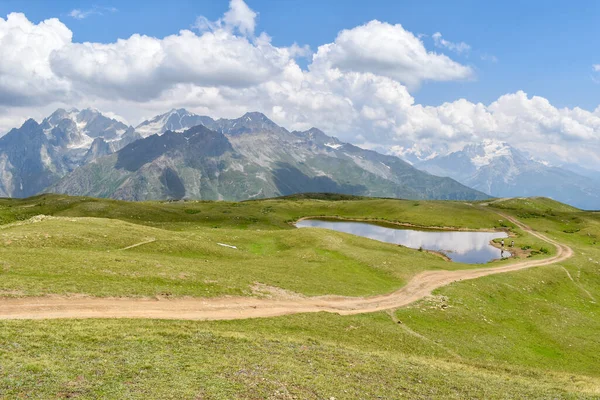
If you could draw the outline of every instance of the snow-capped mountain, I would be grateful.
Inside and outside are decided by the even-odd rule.
[[[442,145],[435,149],[431,146],[417,143],[412,143],[405,145],[396,145],[391,148],[391,152],[413,165],[429,160],[436,157],[441,153],[447,152],[446,146]]]
[[[250,112],[243,115],[242,117],[234,119],[227,119],[223,118],[216,120],[207,116],[202,116],[191,112],[185,109],[174,109],[164,114],[159,115],[149,120],[144,121],[135,128],[136,132],[142,137],[147,137],[154,134],[162,134],[167,131],[180,132],[199,125],[203,125],[210,129],[231,135],[239,134],[259,129],[266,131],[270,130],[279,132],[283,129],[267,118],[264,114],[256,112]]]
[[[58,109],[39,124],[31,118],[19,128],[13,129],[0,139],[0,196],[11,197],[24,197],[36,194],[79,166],[91,161],[97,157],[112,153],[138,138],[133,129],[118,121],[102,115],[99,111],[92,109],[79,110],[75,109],[66,110]]]
[[[144,121],[135,128],[136,132],[142,137],[147,137],[154,134],[162,134],[168,130],[176,132],[185,130],[198,125],[206,125],[214,122],[212,118],[198,115],[190,112],[184,109],[172,109],[172,110],[164,114],[159,115],[149,120]]]
[[[132,200],[171,199],[208,199],[239,200],[286,195],[302,192],[327,192],[384,197],[399,197],[417,199],[457,199],[467,200],[484,199],[489,197],[448,178],[440,178],[418,170],[397,157],[384,155],[345,143],[314,128],[301,132],[291,132],[273,122],[261,112],[251,112],[235,119],[214,119],[197,116],[184,110],[173,110],[143,123],[137,129],[147,136],[110,155],[98,159],[77,169],[48,190],[52,192]],[[181,132],[175,132],[167,128],[180,129],[199,122],[203,123]]]
[[[84,148],[89,149],[95,138],[103,138],[106,142],[120,140],[127,130],[127,126],[121,122],[104,116],[98,110],[92,109],[79,110],[75,109],[66,110],[62,109],[58,109],[51,115],[42,121],[41,126],[44,132],[49,139],[54,141],[58,144],[63,145],[69,148]]]
[[[59,109],[39,123],[29,120],[0,139],[0,197],[26,197],[50,188],[61,193],[95,195],[128,199],[191,198],[241,199],[309,191],[328,191],[377,196],[442,199],[472,199],[485,198],[481,191],[496,196],[544,195],[584,208],[600,208],[598,183],[569,170],[550,166],[532,160],[506,143],[491,140],[439,157],[431,148],[415,145],[400,149],[410,156],[416,166],[434,175],[424,173],[394,156],[387,156],[342,142],[315,128],[302,132],[289,132],[258,112],[247,113],[236,119],[214,119],[177,109],[143,122],[135,129],[92,109]],[[466,187],[451,179],[439,178],[439,175],[454,178]],[[189,130],[202,124],[206,129]],[[219,149],[214,155],[210,148]]]
[[[585,209],[600,209],[600,186],[598,182],[566,169],[551,166],[541,162],[533,160],[507,143],[494,140],[484,140],[482,143],[467,145],[462,150],[417,163],[416,167],[439,176],[448,176],[468,186],[496,197],[537,196],[546,196]]]

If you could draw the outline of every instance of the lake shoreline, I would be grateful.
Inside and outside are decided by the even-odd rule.
[[[386,227],[386,226],[391,227],[398,226],[412,228],[416,230],[431,231],[444,231],[475,232],[504,232],[511,236],[512,231],[507,227],[505,227],[494,229],[481,228],[481,229],[444,226],[426,226],[403,222],[392,221],[383,219],[371,218],[361,218],[334,216],[304,216],[289,224],[297,228],[297,223],[307,220],[341,221],[344,222],[361,222],[370,223],[381,226]]]
[[[482,264],[507,258],[498,250],[504,250],[495,245],[494,240],[510,238],[510,233],[505,229],[492,231],[486,230],[453,229],[446,227],[439,229],[416,227],[412,224],[396,223],[388,223],[372,219],[355,219],[332,217],[304,217],[297,220],[295,228],[316,228],[327,229],[394,245],[400,246],[435,255],[447,261],[452,262],[471,264]],[[512,257],[512,253],[508,252],[507,257]]]

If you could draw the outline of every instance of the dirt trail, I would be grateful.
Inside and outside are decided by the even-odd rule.
[[[411,279],[406,286],[392,293],[370,297],[321,296],[315,297],[278,297],[267,299],[244,297],[227,297],[204,299],[199,298],[167,299],[163,300],[120,298],[59,297],[11,298],[0,299],[0,319],[44,319],[67,318],[143,318],[197,320],[227,320],[277,316],[300,313],[319,312],[328,312],[346,315],[372,312],[397,308],[408,305],[429,295],[433,290],[456,281],[474,279],[485,276],[552,264],[568,259],[573,253],[571,248],[534,231],[509,215],[500,214],[505,218],[517,225],[525,231],[555,246],[557,250],[556,255],[547,259],[518,262],[502,266],[469,270],[445,271],[426,271],[418,274]]]
[[[121,251],[130,249],[134,248],[147,244],[155,242],[156,240],[157,239],[153,238],[145,241],[134,244],[120,249]]]

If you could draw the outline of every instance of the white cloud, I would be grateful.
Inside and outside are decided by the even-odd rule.
[[[464,42],[452,42],[445,40],[440,32],[435,32],[432,36],[435,46],[441,48],[446,48],[457,53],[467,53],[471,50],[471,46]]]
[[[246,3],[242,0],[231,0],[229,10],[224,14],[223,21],[229,26],[236,27],[243,35],[250,36],[254,34],[256,22],[257,13],[248,7]]]
[[[463,99],[436,107],[423,107],[417,104],[410,110],[407,124],[397,127],[396,140],[408,139],[408,147],[415,143],[435,149],[446,149],[455,150],[467,144],[489,138],[504,140],[520,148],[541,159],[550,159],[580,163],[588,163],[600,168],[600,111],[590,112],[577,107],[572,109],[565,108],[559,109],[551,105],[547,99],[537,96],[530,97],[525,93],[521,91],[502,96],[490,105],[474,104]]]
[[[454,61],[445,55],[427,51],[422,41],[399,24],[393,25],[375,20],[352,29],[341,31],[333,43],[320,46],[313,58],[312,68],[335,68],[345,72],[371,72],[394,79],[403,84],[415,87],[423,81],[445,81],[466,79],[474,77],[474,72],[471,67],[463,65]]]
[[[312,53],[310,46],[306,45],[301,46],[296,43],[293,43],[288,49],[290,57],[293,58],[309,57]]]
[[[113,7],[101,7],[95,6],[87,10],[78,9],[74,9],[69,12],[68,15],[70,17],[81,20],[93,15],[104,15],[105,12],[109,12],[113,13],[117,11],[117,9]]]
[[[600,64],[594,64],[592,67],[593,72],[590,77],[593,83],[594,82],[596,84],[600,84]]]
[[[92,11],[91,10],[85,11],[83,11],[79,9],[73,9],[68,15],[73,18],[78,19],[84,19],[90,15],[92,14]]]
[[[246,3],[242,0],[230,0],[228,11],[224,13],[224,16],[216,21],[211,21],[203,16],[198,16],[192,28],[201,32],[218,30],[223,29],[231,33],[236,31],[244,36],[253,37],[256,25],[256,19],[258,15],[254,10],[250,9]]]
[[[69,82],[55,75],[50,67],[49,58],[53,51],[60,49],[71,42],[72,34],[70,30],[57,19],[49,19],[36,24],[31,23],[24,14],[12,13],[5,19],[0,18],[0,105],[28,105],[43,104],[53,100],[65,99],[70,89]]]
[[[498,58],[496,56],[488,54],[483,54],[480,56],[481,60],[493,63],[497,63],[498,62]]]
[[[42,118],[58,106],[84,108],[90,106],[123,116],[132,124],[172,108],[184,107],[198,113],[219,117],[237,117],[247,111],[262,111],[287,129],[305,129],[315,126],[342,139],[387,152],[428,154],[453,150],[469,142],[492,138],[506,140],[542,159],[554,157],[563,161],[587,162],[600,168],[600,108],[592,112],[577,108],[555,108],[547,99],[518,92],[505,95],[488,105],[461,99],[434,107],[415,104],[411,91],[424,81],[470,80],[474,74],[473,69],[426,48],[421,40],[401,26],[375,21],[340,32],[333,42],[319,46],[305,70],[300,67],[294,58],[311,55],[308,46],[276,47],[266,33],[256,33],[256,14],[240,1],[232,1],[227,15],[217,21],[199,20],[197,33],[187,30],[160,39],[138,34],[106,44],[72,42],[72,32],[56,18],[33,24],[22,14],[10,14],[6,20],[0,19],[0,132],[5,132],[28,117]]]
[[[52,69],[56,75],[74,82],[79,90],[105,97],[122,97],[141,101],[154,98],[164,91],[180,83],[190,83],[200,86],[228,86],[237,88],[257,85],[278,75],[289,61],[291,55],[289,51],[271,46],[268,38],[260,36],[253,44],[246,37],[236,36],[225,30],[220,29],[198,35],[188,30],[160,39],[136,34],[127,39],[108,44],[90,43],[74,43],[57,50],[49,57]]]

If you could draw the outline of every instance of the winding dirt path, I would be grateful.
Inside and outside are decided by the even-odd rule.
[[[457,281],[474,279],[485,276],[552,264],[566,260],[573,255],[572,249],[533,230],[510,216],[500,214],[530,234],[555,246],[557,250],[556,255],[547,259],[517,262],[503,266],[468,270],[444,271],[425,271],[414,276],[407,285],[392,293],[370,297],[354,297],[332,296],[276,298],[267,299],[244,297],[226,297],[205,299],[197,298],[154,300],[150,299],[69,297],[48,297],[10,298],[0,299],[0,319],[45,319],[68,318],[142,318],[196,320],[227,320],[277,316],[300,313],[319,312],[327,312],[347,315],[399,308],[429,296],[433,290]]]

